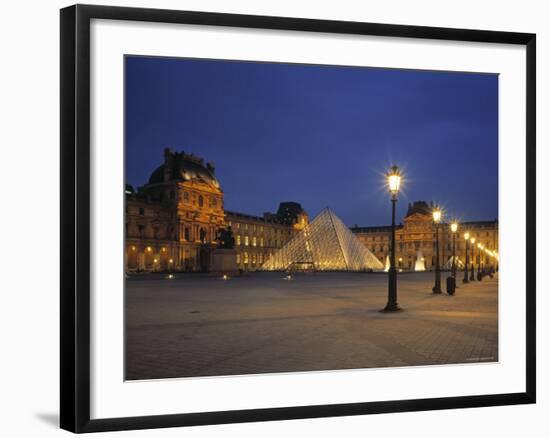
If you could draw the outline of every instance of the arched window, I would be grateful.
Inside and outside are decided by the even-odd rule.
[[[198,201],[199,207],[203,207],[204,203],[204,200],[202,195],[199,195]]]

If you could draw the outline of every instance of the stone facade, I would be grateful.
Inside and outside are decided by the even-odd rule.
[[[417,201],[409,205],[407,213],[402,224],[396,225],[396,263],[398,269],[409,270],[414,270],[415,262],[420,249],[426,269],[432,269],[435,264],[435,228],[432,218],[432,206],[423,201]],[[498,220],[492,221],[481,221],[460,223],[456,235],[455,250],[458,261],[463,264],[465,257],[465,246],[464,233],[469,232],[470,236],[476,239],[476,245],[474,252],[475,265],[479,263],[479,252],[477,248],[477,243],[481,242],[487,249],[498,252]],[[384,264],[390,253],[391,226],[373,227],[356,227],[350,228],[361,242]],[[442,267],[452,258],[452,234],[449,223],[440,223],[439,228],[440,261]],[[484,265],[493,263],[489,256],[483,253],[480,260]],[[471,260],[471,244],[470,246],[470,262]]]
[[[210,253],[218,244],[217,238],[219,230],[231,228],[234,234],[237,266],[244,271],[257,269],[274,249],[279,248],[307,223],[308,217],[299,204],[291,202],[281,203],[278,213],[265,213],[263,217],[225,211],[224,206],[223,192],[215,175],[215,169],[212,163],[205,163],[203,159],[184,152],[178,153],[166,148],[164,155],[164,163],[153,172],[147,184],[135,191],[128,185],[126,189],[126,232],[125,265],[126,271],[168,272],[172,271],[205,272],[210,270]]]

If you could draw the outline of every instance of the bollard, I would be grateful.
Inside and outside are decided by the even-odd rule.
[[[453,276],[449,276],[446,280],[447,293],[450,295],[454,295],[455,293],[456,285],[456,281],[454,277]]]

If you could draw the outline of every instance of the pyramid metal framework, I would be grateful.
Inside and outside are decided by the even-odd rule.
[[[320,271],[355,271],[382,270],[384,266],[356,237],[349,229],[330,209],[326,208],[289,241],[269,258],[265,262],[262,267],[263,270],[288,270],[310,268]]]

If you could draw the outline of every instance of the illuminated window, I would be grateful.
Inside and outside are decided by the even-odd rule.
[[[262,236],[260,239],[260,247],[263,247],[264,245],[264,240]]]
[[[263,254],[259,254],[258,256],[258,260],[259,264],[262,264],[263,262]]]
[[[244,264],[248,264],[249,262],[249,257],[248,252],[244,252],[243,255],[243,262]]]
[[[254,252],[252,255],[252,264],[255,265],[256,263],[256,255]]]
[[[237,245],[241,245],[241,237],[240,235],[236,235],[236,243]]]
[[[249,246],[249,236],[244,236],[244,244],[245,246]]]
[[[241,260],[241,255],[242,254],[238,253],[236,255],[236,263],[239,264],[240,264]]]
[[[252,238],[252,246],[255,247],[256,247],[257,243],[256,237],[254,235]]]

